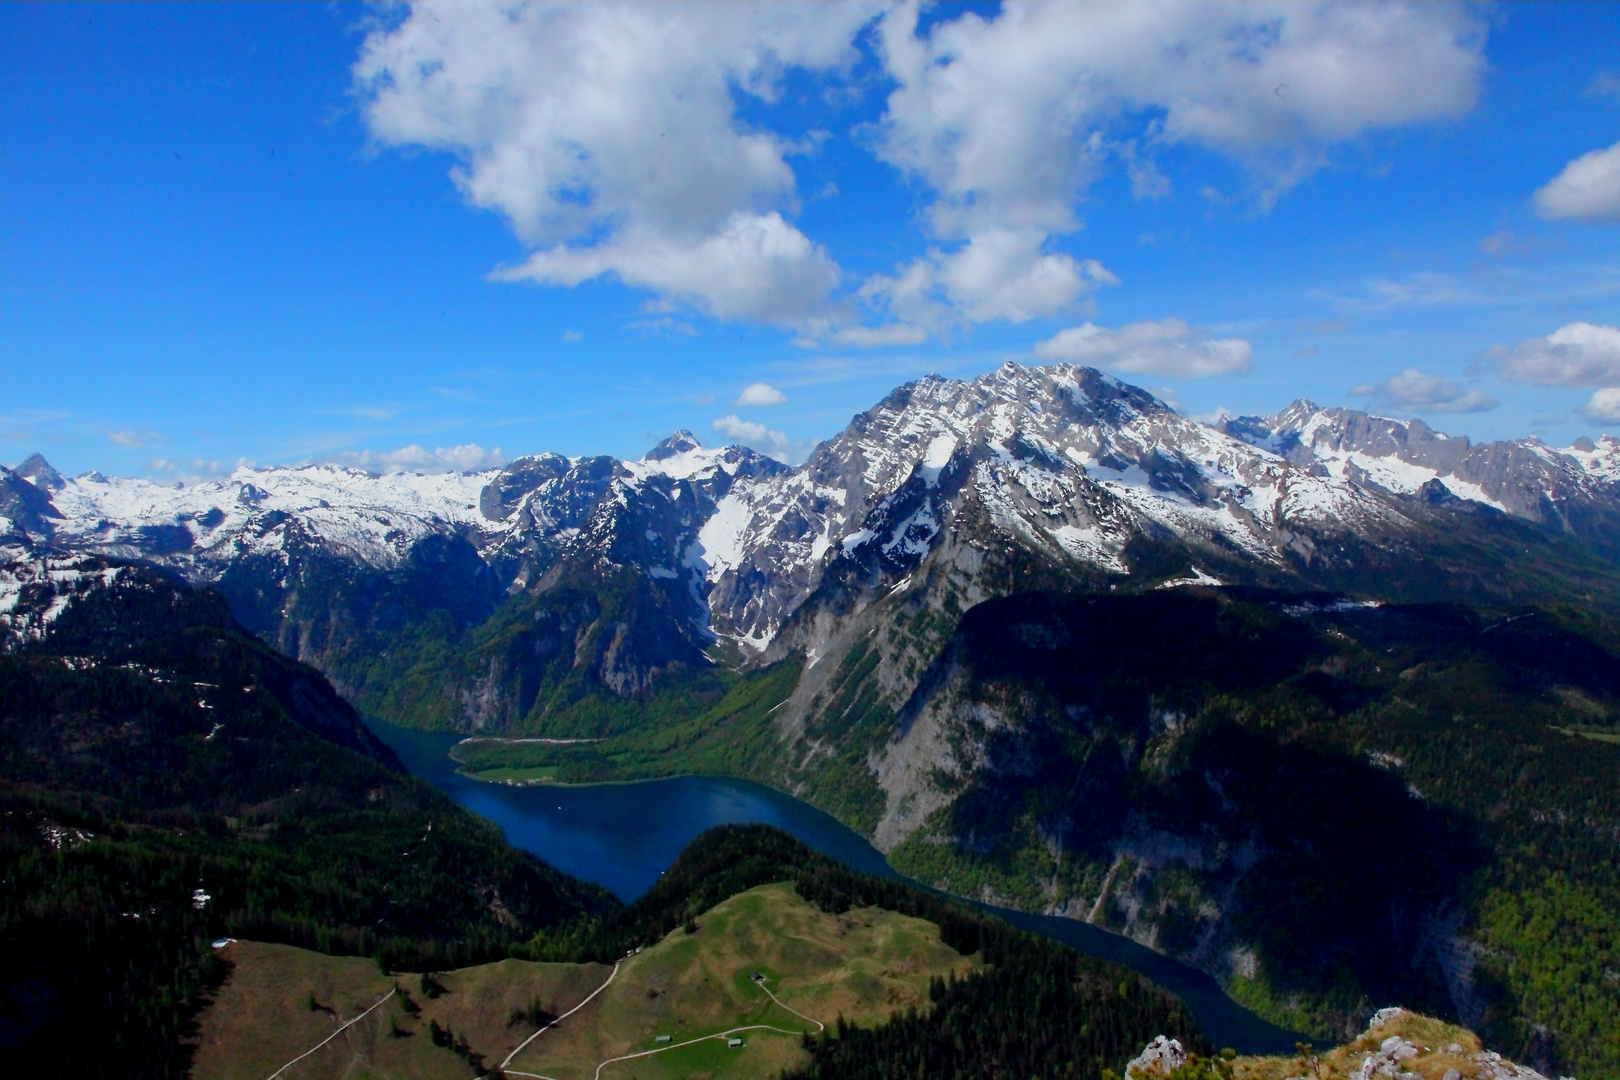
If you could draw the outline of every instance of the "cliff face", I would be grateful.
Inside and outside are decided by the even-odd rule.
[[[884,602],[894,618],[945,621],[981,600],[1033,587],[1138,589],[1173,580],[1338,588],[1380,596],[1513,599],[1531,579],[1501,570],[1503,552],[1575,540],[1558,558],[1579,561],[1579,545],[1607,555],[1620,531],[1620,443],[1552,450],[1533,442],[1474,447],[1423,426],[1299,403],[1275,417],[1236,419],[1213,428],[1185,419],[1146,392],[1091,369],[1063,365],[1029,369],[1010,364],[970,382],[930,377],[899,388],[793,469],[741,447],[706,449],[680,431],[638,461],[534,455],[485,473],[382,476],[329,467],[240,469],[225,481],[177,487],[90,474],[66,480],[38,456],[0,475],[0,539],[15,555],[45,551],[145,560],[224,593],[237,617],[267,641],[318,666],[369,709],[403,678],[452,687],[442,699],[394,720],[495,730],[567,712],[584,695],[626,701],[660,684],[689,682],[706,667],[705,653],[741,669],[802,653],[811,669],[871,629],[860,613]],[[921,630],[903,655],[881,650],[877,669],[885,698],[910,695],[905,669],[930,663],[943,637]],[[513,646],[514,622],[527,616],[568,637],[558,648]],[[561,681],[576,686],[560,700],[532,688]]]

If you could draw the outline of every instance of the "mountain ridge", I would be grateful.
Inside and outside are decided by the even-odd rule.
[[[1473,445],[1435,435],[1424,425],[1298,403],[1272,418],[1233,418],[1211,427],[1183,418],[1150,394],[1095,370],[1064,365],[1028,369],[1009,363],[974,380],[926,378],[901,386],[793,469],[744,447],[704,448],[690,432],[675,433],[638,461],[545,454],[518,458],[502,469],[468,473],[370,473],[333,466],[238,468],[228,479],[178,487],[90,474],[66,480],[38,455],[0,475],[0,547],[148,560],[223,592],[246,625],[291,655],[311,659],[350,693],[364,690],[344,668],[344,648],[378,645],[405,624],[440,623],[446,641],[479,626],[516,595],[547,592],[572,574],[626,567],[644,583],[646,625],[688,642],[684,663],[717,644],[733,664],[771,663],[806,643],[821,592],[897,586],[937,548],[948,548],[966,579],[993,578],[1009,546],[1077,581],[1105,588],[1187,578],[1339,586],[1357,547],[1398,548],[1462,513],[1499,511],[1608,557],[1620,531],[1620,440],[1557,451],[1531,443]],[[614,676],[620,698],[658,680],[655,662]],[[990,594],[974,579],[962,599]],[[462,724],[483,726],[475,708]]]

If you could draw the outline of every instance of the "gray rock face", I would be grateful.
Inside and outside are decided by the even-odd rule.
[[[1330,476],[1346,478],[1364,488],[1404,495],[1417,494],[1436,502],[1438,482],[1454,497],[1470,500],[1567,535],[1612,557],[1620,555],[1620,440],[1608,435],[1598,442],[1584,438],[1559,451],[1535,439],[1474,445],[1466,437],[1443,435],[1419,419],[1400,421],[1342,408],[1324,408],[1300,399],[1275,416],[1230,418],[1216,425],[1228,434]]]
[[[1182,417],[1148,393],[1093,370],[1065,365],[1027,370],[1011,363],[970,383],[929,377],[899,389],[816,450],[797,473],[738,485],[702,531],[714,624],[720,634],[763,650],[839,559],[860,561],[882,580],[898,581],[941,543],[968,542],[981,547],[1022,546],[1078,573],[1128,576],[1137,570],[1129,551],[1138,540],[1177,537],[1215,558],[1282,568],[1292,556],[1315,547],[1307,538],[1354,532],[1377,539],[1407,526],[1398,504],[1341,478],[1293,465],[1286,458]]]
[[[0,543],[29,545],[36,537],[40,543],[49,544],[53,536],[55,523],[63,518],[51,500],[48,490],[37,486],[19,472],[0,466]],[[37,453],[27,461],[44,463]]]
[[[181,488],[90,473],[67,480],[37,455],[0,475],[0,511],[10,546],[154,561],[195,582],[220,586],[247,625],[293,654],[322,665],[366,633],[373,649],[438,613],[453,627],[474,628],[517,597],[628,572],[655,616],[625,634],[677,634],[688,654],[719,638],[746,664],[831,648],[856,612],[879,597],[906,592],[916,603],[967,606],[1017,586],[1019,567],[1038,566],[1046,581],[1096,586],[1164,580],[1281,582],[1398,546],[1432,516],[1470,505],[1489,506],[1612,552],[1620,543],[1620,443],[1613,439],[1555,451],[1535,442],[1473,446],[1423,426],[1299,402],[1276,416],[1232,419],[1215,429],[1184,418],[1144,391],[1095,370],[1064,365],[1029,369],[1010,363],[971,382],[929,377],[898,388],[794,469],[742,447],[704,449],[690,432],[676,432],[638,461],[538,454],[485,473],[381,476],[327,466],[239,470],[226,480]],[[646,674],[615,667],[617,688],[644,687]],[[626,639],[614,657],[658,653]]]
[[[18,475],[33,482],[39,488],[49,491],[58,491],[66,486],[66,480],[38,453],[34,453],[24,460],[15,470]]]

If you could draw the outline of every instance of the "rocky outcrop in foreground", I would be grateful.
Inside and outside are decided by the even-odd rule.
[[[1351,1043],[1322,1053],[1283,1057],[1237,1057],[1228,1055],[1208,1060],[1187,1053],[1178,1040],[1158,1036],[1126,1067],[1125,1080],[1334,1080],[1549,1080],[1540,1073],[1483,1048],[1477,1036],[1468,1030],[1394,1006],[1375,1012],[1365,1032]]]

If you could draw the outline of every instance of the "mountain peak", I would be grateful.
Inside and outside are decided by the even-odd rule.
[[[66,480],[48,462],[40,453],[36,452],[27,457],[15,470],[16,474],[28,479],[41,489],[60,490],[66,486]]]
[[[702,448],[701,444],[693,433],[686,429],[678,429],[659,443],[645,455],[643,461],[658,461],[673,457],[679,454]]]

